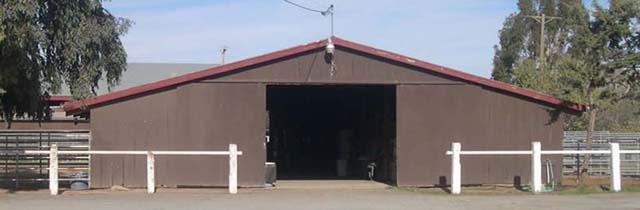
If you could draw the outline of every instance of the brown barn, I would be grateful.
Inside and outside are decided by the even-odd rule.
[[[464,149],[530,149],[530,141],[541,141],[544,149],[561,149],[563,125],[562,119],[554,116],[561,112],[578,115],[582,106],[532,91],[337,38],[331,37],[335,52],[331,53],[327,39],[196,72],[107,94],[65,105],[66,114],[90,117],[93,150],[226,150],[228,143],[236,143],[244,155],[239,157],[239,186],[260,187],[265,184],[265,162],[277,162],[278,179],[358,179],[366,177],[367,165],[372,162],[377,163],[375,180],[402,186],[422,186],[446,183],[450,172],[450,160],[445,154],[453,141],[461,142]],[[227,159],[219,157],[172,157],[158,156],[156,160],[156,184],[166,186],[227,186]],[[520,175],[524,184],[528,181],[530,159],[526,157],[497,157],[463,158],[463,184],[510,183]],[[94,155],[91,159],[91,186],[100,188],[115,185],[144,187],[146,174],[144,157]],[[553,157],[558,177],[562,167],[560,157]]]

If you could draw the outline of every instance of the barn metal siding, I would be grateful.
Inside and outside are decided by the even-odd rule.
[[[230,142],[236,143],[245,154],[239,158],[239,185],[244,186],[263,186],[265,154],[264,148],[265,120],[265,84],[396,84],[397,98],[397,184],[419,186],[439,184],[441,176],[448,178],[450,171],[449,158],[443,154],[449,148],[452,141],[462,142],[463,149],[530,149],[531,140],[542,141],[543,149],[561,149],[562,121],[549,124],[549,106],[503,92],[465,83],[458,79],[344,48],[337,47],[335,73],[332,77],[323,50],[315,50],[228,72],[201,80],[142,95],[137,95],[91,108],[92,149],[99,150],[131,149],[182,150],[225,150]],[[157,156],[156,161],[156,184],[169,186],[186,185],[222,186],[227,184],[227,157],[169,157]],[[511,183],[514,176],[521,176],[523,184],[527,182],[529,174],[529,159],[525,156],[504,156],[500,157],[463,157],[463,183]],[[103,156],[93,156],[91,162],[92,187],[107,187],[114,185],[141,187],[145,185],[145,157]],[[555,158],[556,172],[560,172],[560,157]]]
[[[96,108],[91,110],[91,131],[92,135],[91,146],[92,150],[169,150],[178,141],[171,138],[175,135],[175,112],[177,108],[176,97],[176,89],[164,91]],[[119,185],[131,187],[142,187],[146,181],[146,157],[142,156],[110,155],[91,155],[91,187],[100,188],[109,187],[113,185]],[[156,158],[156,183],[161,184],[169,183],[167,170],[170,170],[166,157],[160,156]]]
[[[553,121],[547,106],[489,90],[473,85],[398,85],[397,90],[397,154],[398,186],[421,186],[442,184],[442,178],[446,176],[446,182],[450,184],[450,159],[444,152],[450,149],[452,142],[461,142],[463,150],[530,150],[531,141],[541,141],[544,149],[562,149],[562,120]],[[524,185],[528,182],[530,173],[530,158],[526,156],[462,156],[462,184],[503,183],[512,183],[518,175]],[[561,177],[561,156],[543,156],[543,159],[551,159],[554,164],[556,177]]]
[[[91,148],[95,150],[228,150],[228,143],[236,143],[245,154],[239,158],[239,185],[244,186],[263,186],[264,182],[264,111],[265,96],[264,85],[256,84],[226,84],[192,83],[180,87],[96,108],[91,110],[92,122],[91,127],[92,135]],[[156,156],[156,184],[168,186],[188,185],[209,186],[225,186],[228,181],[228,156]],[[120,185],[132,187],[143,187],[146,183],[146,156],[94,155],[91,161],[91,186],[98,188]]]
[[[201,83],[192,83],[178,89],[179,109],[175,110],[178,117],[175,129],[177,133],[174,139],[179,139],[174,146],[173,150],[228,150],[228,145],[233,143],[238,145],[239,150],[243,151],[243,155],[238,158],[238,178],[240,186],[264,187],[264,175],[266,156],[265,146],[266,98],[265,86],[261,84]],[[212,186],[226,186],[228,182],[228,170],[229,166],[228,157],[224,156],[199,156],[174,158],[171,164],[176,171],[176,176],[181,180],[175,180],[175,183],[185,185]]]

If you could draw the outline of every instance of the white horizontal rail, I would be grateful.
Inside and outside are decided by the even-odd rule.
[[[619,152],[622,154],[635,154],[640,153],[640,150],[620,150]]]
[[[155,193],[155,155],[229,155],[229,191],[232,195],[237,193],[237,156],[243,154],[243,152],[237,150],[237,145],[230,143],[228,151],[143,151],[137,150],[123,151],[109,150],[77,151],[58,151],[58,148],[56,144],[52,144],[49,151],[31,150],[24,150],[25,154],[49,154],[49,188],[52,195],[58,195],[58,155],[78,154],[93,155],[147,155],[147,193]]]
[[[57,154],[82,154],[89,155],[93,154],[98,155],[98,154],[107,155],[147,155],[148,151],[109,151],[107,150],[103,151],[96,150],[92,151],[58,151]],[[150,151],[156,155],[228,155],[231,153],[228,151]],[[50,151],[27,150],[23,152],[26,154],[49,154],[52,152]],[[238,151],[237,154],[242,156],[242,151]]]
[[[530,151],[460,151],[459,154],[462,155],[529,155],[533,153]],[[451,151],[447,151],[446,153],[447,155],[451,155],[454,153]]]
[[[607,150],[594,150],[590,151],[578,150],[547,150],[545,151],[541,151],[541,154],[611,154],[611,151]]]
[[[620,155],[621,154],[640,154],[640,150],[619,150],[619,143],[610,143],[610,150],[541,150],[540,142],[532,142],[532,150],[496,150],[474,151],[461,151],[461,143],[455,142],[452,145],[452,151],[446,151],[446,155],[451,155],[452,166],[451,183],[451,190],[452,194],[459,194],[461,190],[461,171],[460,155],[531,155],[532,160],[531,164],[532,170],[531,169],[532,174],[531,178],[532,182],[532,192],[537,193],[542,191],[541,170],[541,155],[553,155],[576,154],[611,154],[611,187],[613,191],[617,192],[621,191]]]
[[[503,151],[505,150],[498,151],[496,150],[492,151],[486,150],[488,151],[460,151],[460,155],[531,155],[532,151],[527,150],[523,150]],[[559,154],[611,154],[611,151],[607,150],[595,150],[591,151],[577,150],[544,150],[539,152],[544,155]],[[620,153],[627,154],[636,153],[640,153],[640,150],[621,150]],[[447,151],[445,155],[451,155],[454,153],[451,151]]]

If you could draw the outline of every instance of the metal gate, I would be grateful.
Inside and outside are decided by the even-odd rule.
[[[49,150],[51,144],[57,144],[60,150],[71,151],[85,151],[89,150],[90,131],[86,130],[5,130],[0,132],[0,187],[11,189],[22,189],[46,187],[48,179],[48,169],[49,159],[48,155],[38,154],[24,154],[24,150]],[[89,181],[89,155],[75,155],[61,155],[59,158],[60,181],[68,183],[73,180],[78,180]]]
[[[605,131],[594,132],[592,150],[609,150],[609,143],[619,143],[621,150],[640,150],[640,133],[612,133]],[[610,155],[604,154],[592,154],[589,164],[589,169],[588,174],[596,176],[606,176],[610,175]],[[563,146],[565,150],[584,150],[586,143],[586,132],[582,131],[564,131],[564,137]],[[640,154],[623,154],[621,157],[621,174],[624,176],[640,176]],[[569,155],[565,155],[563,161],[563,173],[566,175],[575,175],[579,169],[585,155],[574,154]]]

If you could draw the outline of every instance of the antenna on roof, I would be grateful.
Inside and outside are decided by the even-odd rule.
[[[227,46],[223,46],[221,49],[221,61],[220,65],[224,65],[225,61],[225,56],[226,52],[228,49],[228,47]]]
[[[309,11],[318,13],[322,15],[322,16],[326,16],[330,15],[331,25],[331,36],[335,35],[334,34],[334,23],[333,19],[334,9],[334,5],[332,4],[325,10],[319,10],[310,8],[297,3],[293,2],[289,0],[284,0],[285,2],[295,6]]]
[[[326,59],[329,61],[330,65],[329,73],[330,77],[332,77],[336,74],[335,55],[334,56],[335,50],[335,46],[332,40],[332,38],[334,34],[334,23],[333,18],[334,10],[334,6],[332,3],[325,11],[310,8],[296,3],[289,0],[284,0],[285,2],[300,8],[313,12],[321,14],[321,15],[326,17],[326,16],[330,15],[331,25],[331,36],[327,39],[326,48]]]

